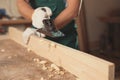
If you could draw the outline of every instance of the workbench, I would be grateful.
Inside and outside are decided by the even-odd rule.
[[[19,19],[11,20],[13,19],[10,19],[6,20],[0,20],[0,26],[6,26],[19,25],[31,25],[31,21],[29,20],[23,19]]]

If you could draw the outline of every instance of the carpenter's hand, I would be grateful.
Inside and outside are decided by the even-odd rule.
[[[27,44],[29,39],[32,34],[36,34],[35,33],[36,30],[33,28],[27,28],[23,33],[23,41],[26,45]]]
[[[44,27],[43,20],[46,19],[50,19],[50,17],[52,14],[52,12],[50,8],[46,7],[40,7],[36,9],[35,9],[33,14],[32,15],[32,25],[37,28],[39,28],[39,29]]]
[[[32,34],[33,36],[33,34],[38,36],[39,37],[45,37],[45,35],[36,31],[36,29],[32,28],[27,28],[23,33],[23,41],[26,45],[29,41],[29,39]]]

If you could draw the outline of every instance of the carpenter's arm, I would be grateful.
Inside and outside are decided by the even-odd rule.
[[[20,12],[24,18],[31,20],[32,15],[34,11],[32,7],[29,5],[29,0],[17,0],[17,6]]]
[[[60,29],[67,24],[77,16],[78,14],[80,2],[80,0],[67,0],[67,5],[66,9],[61,12],[58,16],[59,17],[56,17],[54,22],[57,29]]]

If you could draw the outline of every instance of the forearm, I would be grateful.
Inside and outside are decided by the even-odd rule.
[[[61,29],[63,27],[76,17],[78,14],[79,8],[80,0],[67,0],[68,5],[66,9],[61,12],[55,19],[54,22],[57,29]]]
[[[32,15],[34,11],[34,9],[30,6],[28,2],[30,1],[28,0],[17,0],[17,6],[19,11],[23,17],[29,20],[31,20]]]
[[[55,18],[54,23],[57,29],[61,29],[62,28],[72,20],[74,19],[75,15],[73,15],[70,13],[68,12],[70,11],[65,10],[61,13],[60,14],[60,15]]]

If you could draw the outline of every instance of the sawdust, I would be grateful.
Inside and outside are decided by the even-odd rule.
[[[72,74],[63,69],[64,68],[59,67],[58,71],[52,68],[51,69],[51,64],[54,64],[52,63],[46,59],[43,58],[37,55],[31,51],[29,51],[25,48],[11,40],[7,39],[5,40],[0,40],[0,80],[76,80],[76,77]]]

